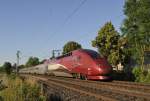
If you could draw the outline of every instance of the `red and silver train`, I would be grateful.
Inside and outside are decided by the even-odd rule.
[[[20,69],[20,73],[30,73],[45,74],[59,76],[64,76],[78,78],[83,79],[100,80],[106,80],[110,79],[109,73],[110,75],[112,71],[112,67],[109,64],[106,59],[102,57],[95,51],[88,49],[78,49],[61,56],[55,58],[50,60],[45,61],[45,63],[40,65],[29,68],[25,68],[21,70]]]

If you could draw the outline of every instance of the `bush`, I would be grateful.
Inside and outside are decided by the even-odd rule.
[[[40,85],[36,84],[38,83],[32,80],[22,80],[15,75],[10,75],[8,76],[9,75],[3,77],[7,86],[7,88],[1,91],[0,94],[0,101],[46,101],[46,97],[41,94]]]
[[[3,66],[3,67],[8,75],[11,74],[12,70],[12,66],[10,62],[5,62]]]
[[[148,71],[148,74],[146,75],[145,82],[146,82],[150,83],[150,68]]]
[[[7,75],[8,79],[10,79],[15,80],[17,76],[15,73],[11,73],[10,75]]]
[[[26,100],[32,101],[36,100],[37,101],[39,99],[40,91],[40,87],[37,85],[36,84],[32,85],[26,82],[25,81],[22,85],[22,91],[23,99]]]
[[[132,71],[133,74],[135,78],[136,83],[137,82],[145,82],[150,83],[150,70],[146,71],[143,70],[139,67],[135,67]]]

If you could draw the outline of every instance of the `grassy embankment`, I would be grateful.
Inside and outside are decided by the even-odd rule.
[[[1,89],[0,92],[0,101],[46,101],[44,96],[41,93],[40,87],[35,81],[31,80],[25,80],[25,81],[21,79],[21,78],[14,75],[9,75],[9,76],[2,74],[4,75],[0,75],[0,80],[4,80],[3,81],[0,85],[1,86],[5,86],[8,88]],[[2,88],[4,87],[2,87],[0,87]]]

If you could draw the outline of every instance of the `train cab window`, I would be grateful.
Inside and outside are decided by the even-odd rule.
[[[72,52],[70,52],[68,53],[58,57],[55,58],[58,59],[70,56],[72,55]]]
[[[88,55],[89,55],[94,59],[96,59],[101,58],[100,53],[99,55],[96,51],[90,50],[85,50]]]

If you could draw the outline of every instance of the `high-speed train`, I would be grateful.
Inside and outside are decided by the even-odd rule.
[[[44,64],[42,64],[29,68],[25,68],[20,70],[19,72],[22,73],[26,73],[43,74],[59,76],[63,76],[77,78],[83,79],[100,80],[105,80],[110,79],[110,78],[109,74],[112,72],[112,68],[104,57],[102,57],[95,51],[88,49],[79,49],[68,53],[55,58],[50,60],[46,60]]]

